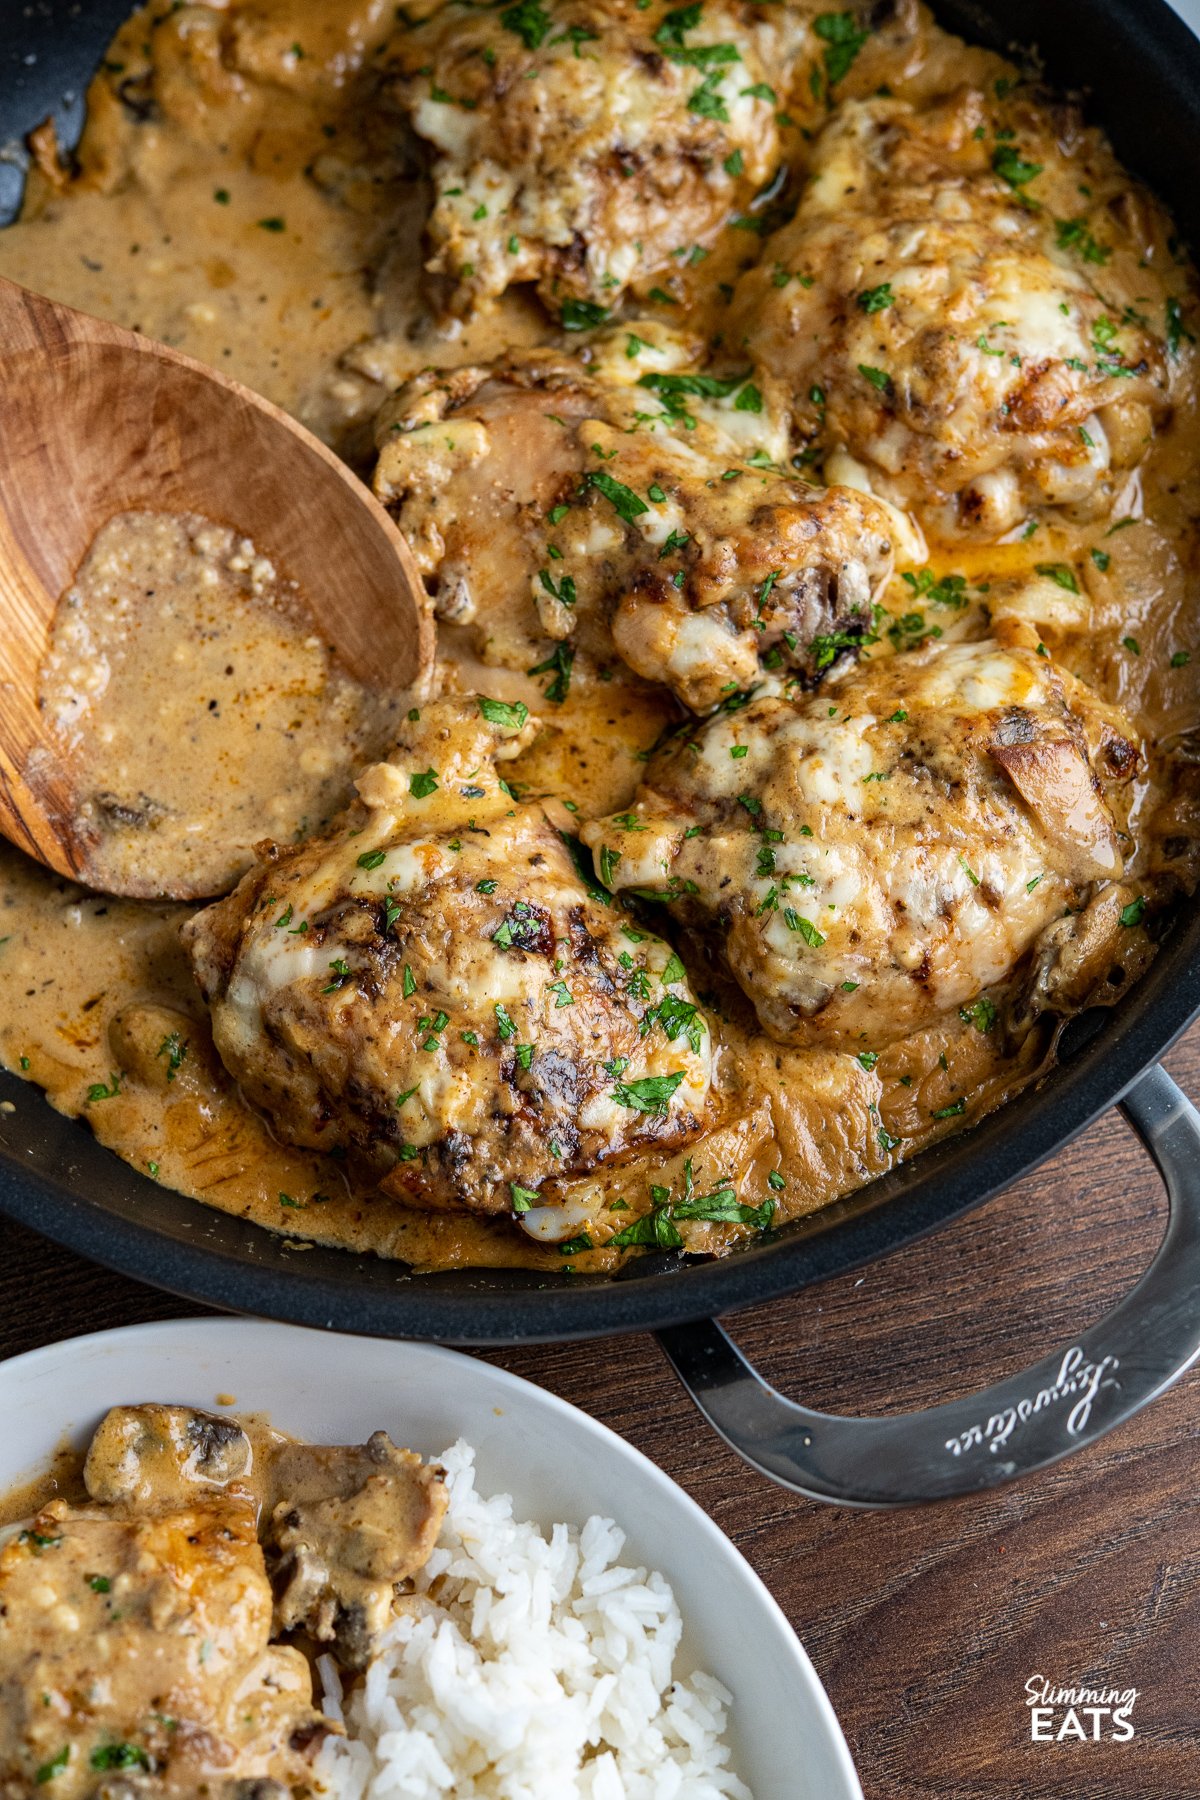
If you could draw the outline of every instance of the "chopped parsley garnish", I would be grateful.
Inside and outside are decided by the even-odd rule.
[[[156,1059],[167,1056],[167,1083],[173,1082],[177,1073],[182,1066],[188,1054],[188,1047],[179,1032],[171,1032],[164,1037],[156,1053]]]
[[[622,1249],[637,1246],[653,1247],[666,1250],[682,1248],[683,1238],[671,1221],[666,1205],[655,1208],[609,1239],[606,1247]]]
[[[616,868],[622,859],[621,854],[605,845],[601,847],[598,860],[600,879],[609,888],[613,888],[613,880]]]
[[[557,586],[547,569],[543,568],[538,571],[539,582],[544,591],[567,608],[576,606],[578,595],[574,578],[565,574]]]
[[[350,975],[351,971],[348,963],[343,958],[338,958],[331,961],[328,966],[333,973],[334,979],[321,991],[325,993],[341,990]]]
[[[365,870],[373,870],[381,866],[386,861],[386,852],[382,850],[361,853],[357,859],[357,866]]]
[[[916,573],[904,572],[902,578],[917,597],[928,600],[935,604],[954,608],[965,607],[968,603],[966,577],[953,573],[938,577],[932,569],[926,568]]]
[[[511,1180],[509,1184],[513,1211],[518,1214],[527,1212],[533,1206],[539,1203],[540,1196],[537,1191],[522,1186]]]
[[[761,1231],[768,1229],[774,1214],[775,1202],[767,1198],[759,1208],[738,1203],[733,1188],[726,1186],[707,1195],[684,1199],[674,1203],[669,1210],[674,1219],[706,1222],[751,1224]]]
[[[873,315],[894,305],[895,299],[890,282],[885,282],[877,286],[859,292],[856,298],[858,307],[866,314]]]
[[[964,1024],[973,1025],[980,1033],[985,1035],[992,1030],[997,1018],[997,1010],[992,1001],[986,996],[981,996],[969,1006],[960,1007],[959,1016]]]
[[[1178,356],[1181,342],[1185,339],[1194,344],[1197,340],[1184,324],[1182,306],[1178,298],[1171,296],[1166,300],[1166,331],[1168,352],[1173,358]]]
[[[1100,572],[1107,572],[1111,561],[1111,554],[1093,546],[1090,551],[1091,560]]]
[[[409,790],[411,797],[420,799],[427,797],[437,791],[439,785],[437,772],[430,768],[423,772],[414,774],[410,777]]]
[[[1077,595],[1081,592],[1074,571],[1067,565],[1062,563],[1040,563],[1034,566],[1036,573],[1054,582],[1059,586],[1069,592]]]
[[[697,1005],[667,993],[657,1005],[646,1013],[642,1021],[641,1031],[644,1037],[653,1023],[659,1023],[669,1041],[673,1042],[682,1034],[686,1037],[694,1053],[700,1054],[704,1025]]]
[[[39,1767],[36,1772],[35,1779],[37,1785],[45,1785],[51,1781],[68,1767],[70,1756],[70,1745],[64,1745],[54,1757]]]
[[[95,1083],[88,1087],[85,1103],[90,1104],[118,1096],[120,1092],[120,1077],[118,1072],[113,1072],[110,1076],[108,1085],[101,1083]]]
[[[994,150],[991,161],[993,172],[1017,192],[1042,173],[1042,165],[1023,160],[1016,149],[1008,144],[1001,144]]]
[[[961,1116],[965,1113],[966,1102],[965,1095],[952,1104],[932,1112],[931,1117],[935,1120],[941,1120]]]
[[[268,217],[257,221],[259,227],[273,233],[283,233],[286,229],[286,221],[281,217]]]
[[[592,1241],[588,1233],[584,1232],[558,1245],[559,1255],[566,1256],[574,1255],[593,1248]]]
[[[808,946],[817,949],[821,948],[827,940],[812,922],[798,913],[792,907],[785,907],[783,916],[788,929],[798,933]]]
[[[594,329],[607,321],[611,309],[590,301],[574,298],[567,298],[562,304],[560,318],[563,329],[567,331],[580,331]]]
[[[1138,895],[1120,911],[1119,923],[1124,927],[1131,928],[1140,924],[1143,920],[1146,908],[1145,895]]]
[[[402,985],[402,994],[404,998],[412,997],[416,992],[416,982],[410,966],[406,963],[403,970]]]
[[[826,46],[823,55],[825,80],[832,88],[846,76],[862,48],[869,40],[870,32],[861,30],[853,12],[844,11],[819,14],[813,22],[813,30]]]
[[[892,385],[892,378],[886,371],[864,364],[858,364],[858,371],[871,385],[881,392],[887,391]]]
[[[91,1752],[90,1767],[97,1770],[126,1769],[136,1767],[148,1770],[152,1767],[147,1751],[131,1743],[118,1743],[98,1747]]]
[[[519,37],[527,50],[533,51],[540,48],[552,25],[551,16],[534,0],[519,0],[518,4],[508,7],[499,17],[502,26]]]
[[[516,1027],[503,1003],[497,1001],[494,1008],[498,1032],[502,1041],[507,1042],[515,1038],[516,1034]]]
[[[680,1070],[665,1075],[644,1077],[629,1083],[618,1082],[612,1093],[612,1098],[630,1109],[657,1116],[665,1116],[672,1096],[684,1078],[684,1071]]]
[[[574,648],[560,641],[546,660],[532,667],[525,672],[531,676],[553,671],[554,677],[545,690],[545,698],[552,703],[559,704],[565,700],[569,691],[575,653]]]
[[[1084,262],[1101,265],[1108,261],[1112,253],[1111,248],[1103,245],[1094,237],[1084,218],[1080,217],[1072,219],[1056,219],[1056,237],[1058,248],[1075,250]]]
[[[594,488],[607,498],[624,521],[631,522],[649,511],[648,506],[635,491],[603,471],[590,471],[585,477],[586,484]]]
[[[521,730],[528,718],[528,707],[521,702],[508,703],[485,696],[478,696],[479,713],[489,722],[508,729]]]

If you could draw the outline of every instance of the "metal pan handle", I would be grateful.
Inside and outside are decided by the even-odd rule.
[[[923,1412],[884,1418],[847,1418],[818,1412],[788,1400],[764,1381],[715,1320],[662,1329],[658,1339],[695,1404],[728,1444],[761,1473],[808,1497],[861,1508],[886,1508],[978,1492],[1045,1467],[1100,1437],[1162,1393],[1200,1356],[1200,1114],[1160,1066],[1140,1077],[1121,1106],[1164,1178],[1170,1204],[1167,1231],[1151,1266],[1119,1306],[1079,1338],[1006,1381]]]

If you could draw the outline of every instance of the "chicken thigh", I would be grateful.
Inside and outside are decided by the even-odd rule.
[[[231,1800],[311,1791],[311,1759],[331,1727],[313,1707],[309,1666],[299,1650],[270,1644],[272,1597],[256,1532],[256,1508],[249,1494],[229,1492],[144,1518],[53,1500],[0,1553],[0,1796],[21,1800],[43,1789],[66,1800],[99,1800],[143,1794],[156,1800]]]
[[[1179,338],[1178,307],[1146,260],[1152,244],[1145,205],[1136,205],[1108,152],[1091,142],[1070,110],[964,89],[921,108],[890,97],[845,103],[817,140],[806,192],[793,220],[766,242],[762,259],[738,284],[724,337],[788,382],[798,433],[823,457],[826,480],[854,482],[920,514],[943,533],[999,537],[1044,505],[1104,512],[1169,404],[1169,340]]]
[[[783,155],[778,114],[797,57],[811,38],[805,8],[756,0],[714,0],[675,7],[657,0],[521,0],[504,8],[469,9],[451,3],[394,39],[387,61],[386,95],[431,154],[435,199],[427,230],[431,271],[445,278],[449,310],[464,315],[517,282],[536,282],[543,301],[567,326],[597,322],[630,285],[651,282],[680,248],[703,247],[774,172]]]
[[[768,669],[787,669],[814,680],[870,632],[873,602],[892,570],[894,537],[909,541],[905,523],[890,508],[851,488],[817,490],[786,469],[786,435],[747,366],[724,376],[699,372],[687,362],[692,347],[655,326],[636,324],[601,338],[589,351],[590,366],[554,352],[515,356],[492,368],[426,373],[401,390],[382,418],[375,490],[397,516],[432,584],[440,616],[470,627],[479,654],[492,663],[568,671],[578,647],[603,664],[616,652],[639,676],[667,684],[687,708],[705,712]]]
[[[407,726],[392,760],[368,769],[357,782],[361,803],[321,839],[286,849],[270,845],[233,895],[197,915],[183,930],[196,974],[211,1009],[214,1042],[226,1066],[287,1142],[355,1153],[375,1168],[387,1190],[412,1204],[506,1214],[529,1210],[542,1183],[650,1143],[677,1144],[700,1131],[710,1086],[712,1041],[677,956],[655,935],[640,930],[578,873],[569,846],[537,804],[518,802],[495,765],[534,734],[523,705],[477,698],[437,702]]]
[[[1118,717],[1031,646],[990,641],[876,658],[812,695],[762,697],[712,720],[659,754],[630,813],[589,823],[583,831],[613,889],[667,901],[673,914],[704,933],[755,1007],[761,1026],[781,1043],[880,1048],[969,1003],[1009,973],[1044,928],[1122,872],[1119,788],[1138,760]]]

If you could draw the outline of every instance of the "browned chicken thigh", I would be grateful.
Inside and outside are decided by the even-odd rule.
[[[1064,506],[1091,517],[1108,511],[1170,403],[1170,342],[1182,334],[1144,226],[1145,205],[1129,205],[1128,181],[1070,109],[964,88],[921,107],[888,97],[846,102],[816,140],[808,185],[793,219],[766,242],[762,259],[739,283],[729,314],[725,340],[788,383],[798,435],[819,455],[827,481],[853,481],[903,507],[914,506],[943,533],[999,537],[1041,506]]]
[[[223,1062],[289,1142],[354,1151],[374,1167],[389,1191],[419,1205],[511,1214],[529,1209],[541,1184],[649,1143],[677,1144],[700,1132],[712,1074],[710,1033],[677,956],[654,934],[636,929],[578,873],[568,846],[538,805],[515,801],[495,762],[533,735],[523,706],[475,698],[434,703],[406,728],[393,760],[366,770],[357,783],[362,802],[324,837],[290,849],[271,848],[233,894],[195,917],[184,930]]]
[[[647,680],[664,682],[690,710],[706,711],[768,669],[787,669],[813,680],[870,632],[873,603],[892,570],[894,537],[913,534],[890,508],[851,488],[814,489],[786,466],[786,434],[747,367],[726,375],[699,372],[688,361],[694,347],[655,326],[635,325],[598,338],[583,361],[550,352],[513,356],[492,368],[428,372],[402,389],[381,417],[375,490],[394,511],[432,584],[441,617],[468,626],[481,658],[503,666],[570,668],[578,647],[603,665],[615,654]]]
[[[720,716],[660,753],[631,812],[583,828],[615,889],[659,898],[703,933],[755,1006],[761,1026],[780,1042],[878,1050],[976,999],[1010,972],[1044,929],[1122,873],[1121,789],[1138,763],[1130,727],[1017,634],[1015,643],[980,642],[873,659],[811,696],[776,694]]]

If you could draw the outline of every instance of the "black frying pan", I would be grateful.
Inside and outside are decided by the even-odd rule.
[[[1200,1354],[1200,1119],[1155,1063],[1200,1009],[1200,901],[1192,901],[1172,920],[1150,973],[1114,1012],[1095,1010],[1070,1023],[1060,1064],[1041,1086],[979,1124],[763,1245],[719,1262],[647,1256],[616,1281],[471,1270],[416,1278],[401,1265],[327,1249],[289,1250],[282,1238],[161,1189],[103,1150],[80,1125],[59,1117],[23,1083],[0,1075],[0,1096],[17,1110],[0,1115],[0,1210],[85,1255],[162,1287],[223,1307],[348,1331],[486,1345],[654,1329],[697,1403],[734,1447],[772,1477],[811,1495],[862,1505],[894,1504],[979,1489],[1040,1466],[1092,1440],[1157,1394]],[[794,1406],[764,1386],[713,1322],[713,1315],[791,1292],[906,1244],[1008,1186],[1120,1100],[1165,1175],[1171,1198],[1171,1225],[1154,1265],[1123,1305],[1089,1333],[1006,1384],[909,1419],[836,1420]],[[1186,238],[1200,246],[1200,185],[1194,178],[1195,147],[1200,141],[1200,45],[1161,0],[947,0],[936,8],[946,24],[999,49],[1035,45],[1057,85],[1084,88],[1124,160],[1167,199]],[[127,0],[91,0],[84,10],[66,0],[0,0],[0,143],[15,142],[52,110],[67,142],[80,123],[79,95],[128,7]],[[21,170],[0,160],[0,219],[20,202]]]

